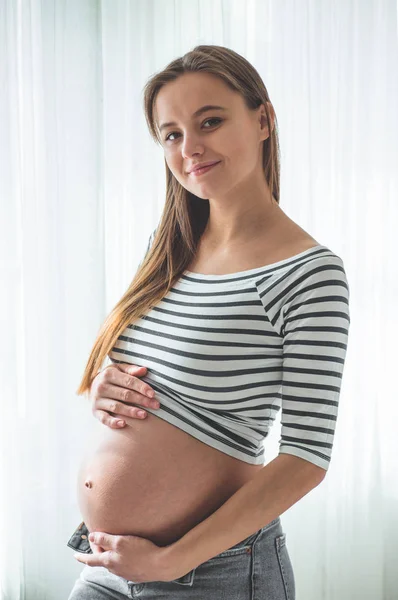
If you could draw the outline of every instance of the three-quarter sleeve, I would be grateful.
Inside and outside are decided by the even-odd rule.
[[[281,307],[279,323],[283,340],[281,431],[279,452],[296,455],[327,470],[330,463],[338,411],[339,399],[346,354],[350,319],[349,310],[349,288],[343,262],[337,255],[319,257],[307,262],[297,269],[284,281],[283,303]]]

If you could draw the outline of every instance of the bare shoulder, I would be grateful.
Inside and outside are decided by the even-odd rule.
[[[293,254],[297,254],[320,244],[320,243],[311,236],[307,235],[292,241],[289,250],[291,250]]]
[[[278,219],[272,232],[265,243],[266,246],[265,250],[268,254],[270,251],[277,256],[282,255],[288,257],[297,254],[320,244],[317,240],[286,215],[282,210]]]
[[[257,234],[240,243],[237,247],[228,249],[222,248],[215,248],[207,243],[206,239],[201,239],[197,252],[193,260],[187,268],[188,270],[206,275],[207,274],[222,275],[262,267],[294,256],[319,244],[315,239],[292,220],[282,211],[275,213],[275,217],[265,230],[258,229]]]

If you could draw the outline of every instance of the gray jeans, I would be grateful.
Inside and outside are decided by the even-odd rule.
[[[295,600],[295,584],[292,566],[286,545],[286,538],[279,517],[236,545],[201,564],[183,576],[173,581],[136,583],[115,575],[103,567],[84,567],[67,600],[106,600],[110,599],[121,600],[137,598],[148,600],[267,600]]]

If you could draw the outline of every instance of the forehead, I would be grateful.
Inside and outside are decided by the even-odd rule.
[[[203,105],[219,105],[231,110],[239,103],[240,95],[226,85],[223,80],[218,77],[208,73],[184,73],[175,80],[167,83],[160,90],[154,104],[154,114],[158,127],[167,121],[186,120],[190,120],[194,112]]]

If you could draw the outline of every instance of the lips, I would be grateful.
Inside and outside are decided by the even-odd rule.
[[[199,175],[208,171],[213,167],[220,163],[222,161],[211,161],[213,162],[204,163],[193,168],[189,173],[190,174],[194,176],[195,176]]]

